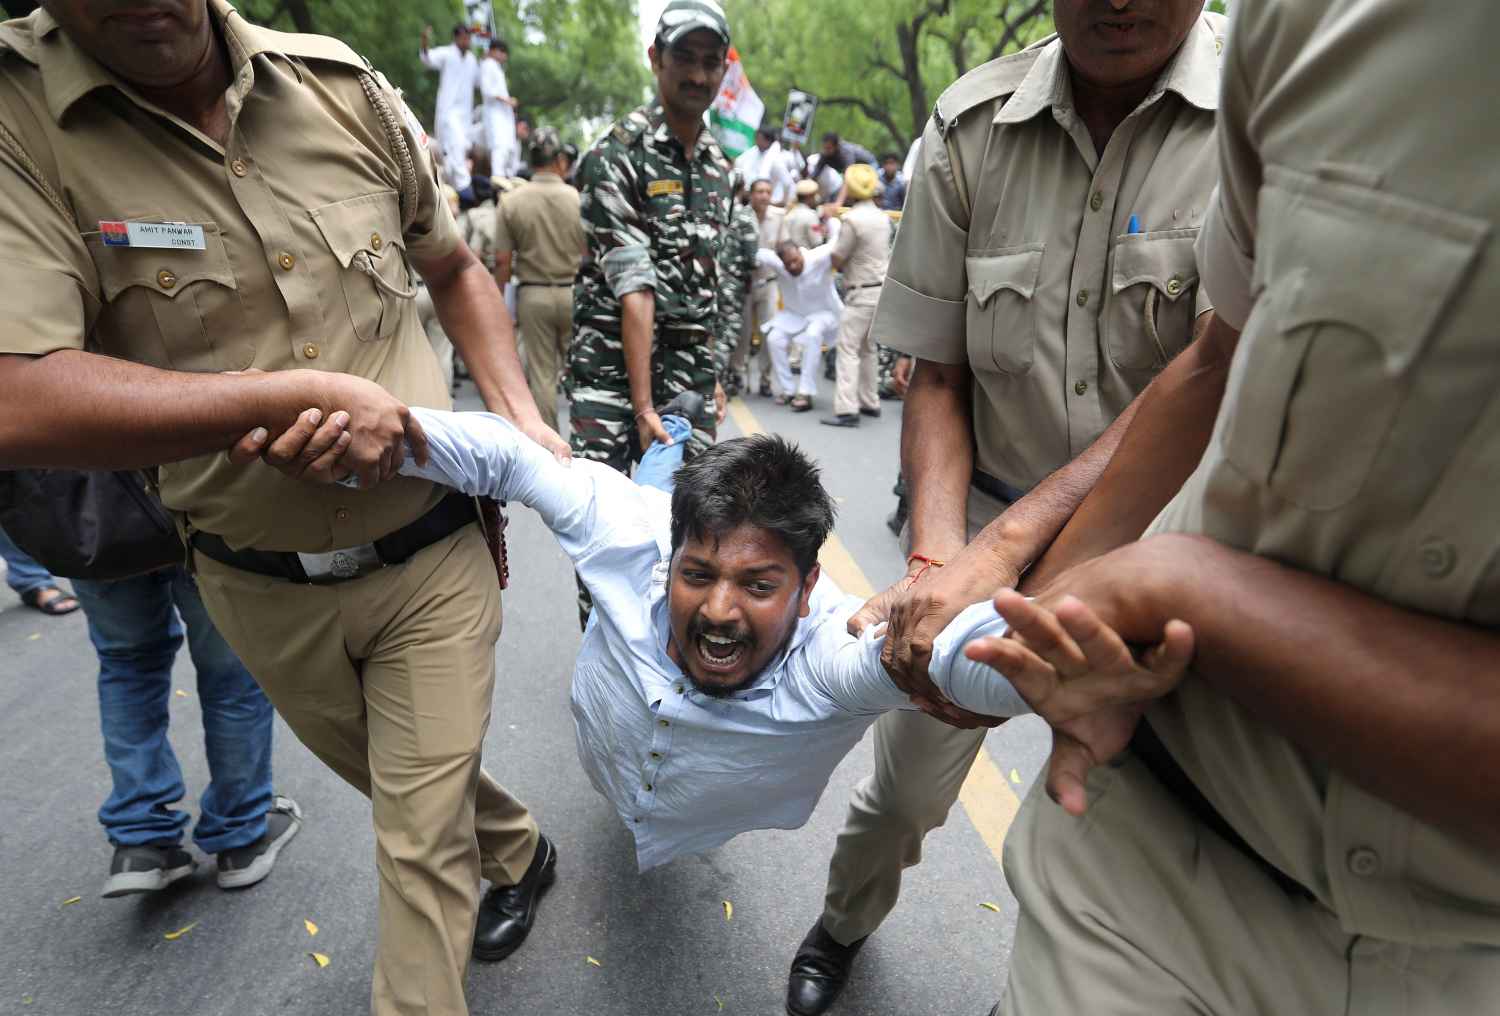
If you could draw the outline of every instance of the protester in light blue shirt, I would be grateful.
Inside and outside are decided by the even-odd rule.
[[[708,850],[751,828],[797,828],[806,822],[837,764],[886,710],[913,707],[880,664],[881,635],[850,636],[846,622],[864,601],[842,593],[817,567],[817,554],[833,526],[833,505],[811,461],[782,438],[765,435],[723,442],[676,470],[673,493],[639,484],[611,469],[581,459],[564,466],[499,416],[412,408],[429,441],[426,466],[409,457],[401,470],[475,494],[526,503],[549,525],[592,595],[594,607],[575,666],[572,701],[580,760],[597,790],[611,801],[633,835],[642,871],[685,853]],[[987,601],[968,609],[937,639],[930,669],[935,684],[954,702],[979,714],[1007,716],[1030,711],[1005,678],[960,653],[969,639],[1004,633],[1004,625]],[[681,422],[673,447],[652,446],[636,479],[664,486],[681,456],[685,421],[668,416],[668,429]]]

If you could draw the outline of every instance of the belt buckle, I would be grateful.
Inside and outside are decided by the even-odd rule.
[[[311,584],[332,584],[351,580],[371,573],[384,567],[373,542],[325,553],[298,553],[297,556]]]

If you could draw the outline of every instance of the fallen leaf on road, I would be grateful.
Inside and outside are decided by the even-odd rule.
[[[715,995],[713,997],[718,1007],[718,1010],[722,1011],[724,1008],[724,1002],[719,996]]]
[[[310,920],[305,919],[304,924],[308,934],[311,936],[317,936],[319,929],[317,924]]]
[[[726,921],[727,920],[732,920],[734,909],[732,902],[724,900],[722,904]]]
[[[1018,785],[1023,782],[1017,769],[1013,768],[1010,772],[1010,778],[1011,782]]]
[[[41,636],[40,632],[30,634],[28,637],[28,641],[33,641],[40,640]]]
[[[33,998],[28,994],[22,996],[21,1001],[23,1005],[31,1005],[33,1002]]]
[[[201,922],[195,921],[175,931],[164,934],[164,938],[169,941],[175,941],[185,935]]]
[[[316,952],[310,952],[308,955],[312,958],[320,969],[328,966],[331,961],[329,957],[324,954]]]
[[[598,967],[602,967],[602,963],[590,955],[586,957],[586,962],[591,965]]]
[[[1000,907],[994,903],[985,901],[987,902],[979,902],[980,907],[996,913],[1000,913],[1002,912]]]
[[[75,904],[81,901],[82,897],[80,896],[75,896],[62,901],[61,906],[67,906]]]
[[[179,697],[189,697],[187,692],[182,689],[175,689],[175,695]]]

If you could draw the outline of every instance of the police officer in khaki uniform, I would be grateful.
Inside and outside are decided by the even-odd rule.
[[[758,392],[764,398],[773,394],[769,347],[765,339],[770,320],[775,316],[779,305],[779,293],[774,268],[757,266],[752,275],[751,291],[748,298],[741,340],[730,367],[744,375],[748,389],[750,379],[749,360],[752,332],[760,332],[760,341],[756,361],[759,373]],[[772,183],[761,178],[750,182],[750,203],[758,222],[760,248],[774,251],[783,238],[785,209],[772,204]]]
[[[1030,689],[1057,736],[1046,787],[1032,792],[1007,839],[1005,871],[1022,907],[1003,1014],[1267,1013],[1454,1016],[1495,1011],[1500,993],[1500,814],[1491,773],[1500,762],[1500,568],[1495,496],[1500,487],[1500,228],[1500,191],[1492,183],[1497,124],[1486,104],[1454,100],[1500,90],[1489,40],[1500,23],[1492,7],[1405,0],[1273,0],[1235,5],[1225,58],[1219,142],[1221,181],[1198,238],[1198,262],[1217,309],[1200,342],[1218,352],[1205,386],[1152,386],[1106,472],[1041,565],[1042,603],[1060,609],[1068,624],[1036,627],[1024,601],[1007,592],[998,602],[1035,646],[1059,638],[1049,682]],[[1121,643],[1106,654],[1107,629],[1138,645],[1160,641],[1171,618],[1194,655],[1181,684],[1141,674]],[[1014,644],[990,648],[995,665],[1016,669]]]
[[[495,279],[503,287],[514,277],[518,284],[517,319],[524,349],[527,383],[543,417],[555,430],[557,423],[557,388],[572,332],[572,290],[584,247],[578,192],[564,181],[568,160],[556,129],[544,127],[532,132],[526,155],[533,171],[532,181],[506,195],[495,212],[496,257]]]
[[[1169,360],[1188,346],[1207,301],[1198,286],[1192,247],[1216,174],[1213,132],[1223,20],[1196,0],[1170,0],[1139,12],[1127,4],[1061,0],[1054,9],[1059,36],[975,69],[941,96],[926,131],[873,327],[873,338],[919,358],[903,410],[903,473],[911,498],[908,576],[857,614],[856,626],[890,614],[893,639],[910,640],[911,629],[953,604],[953,612],[1009,583],[1047,546],[1096,478],[1129,418],[1127,407]],[[978,721],[941,702],[926,679],[924,659],[897,677],[925,708],[964,730],[915,711],[883,718],[876,726],[876,771],[857,787],[831,862],[825,909],[794,957],[787,1006],[796,1015],[824,1012],[842,987],[859,947],[897,903],[903,868],[919,862],[924,834],[944,822],[984,738]],[[974,550],[984,568],[959,568],[950,582],[944,567],[988,524]],[[934,604],[921,599],[932,587],[949,591]]]
[[[782,240],[788,240],[805,249],[815,248],[823,242],[821,221],[817,206],[819,191],[815,180],[802,180],[795,187],[795,202],[787,209],[782,230]]]
[[[855,203],[841,219],[842,227],[834,244],[833,263],[844,279],[844,306],[837,343],[836,391],[833,416],[820,420],[822,424],[844,427],[858,426],[860,415],[879,417],[880,398],[877,386],[877,351],[869,336],[880,290],[888,265],[892,231],[890,219],[873,202],[879,185],[875,169],[858,162],[845,173],[845,196]]]
[[[475,935],[481,875],[493,884],[477,926],[483,956],[502,956],[525,936],[556,855],[523,805],[480,769],[480,748],[489,718],[501,609],[496,573],[471,503],[424,482],[392,478],[408,447],[420,458],[426,447],[406,405],[448,407],[448,394],[413,307],[412,267],[427,280],[446,330],[468,363],[486,403],[564,456],[566,446],[539,420],[520,371],[506,314],[490,278],[459,239],[413,119],[395,94],[342,42],[257,29],[219,0],[129,10],[104,0],[58,0],[0,28],[0,232],[8,265],[0,277],[0,303],[10,324],[0,346],[0,464],[116,469],[160,466],[161,499],[184,523],[201,592],[216,624],[303,743],[372,802],[381,897],[372,1011],[379,1014],[465,1014],[463,979]]]

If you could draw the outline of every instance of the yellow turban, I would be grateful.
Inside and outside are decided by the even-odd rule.
[[[876,169],[864,163],[855,163],[845,171],[844,180],[846,195],[849,200],[856,201],[872,199],[878,191],[879,185]]]

